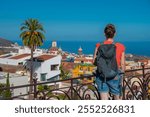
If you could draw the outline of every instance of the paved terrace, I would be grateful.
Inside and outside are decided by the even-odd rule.
[[[30,94],[19,95],[14,97],[8,98],[3,98],[1,95],[1,99],[20,99],[24,100],[28,99],[39,100],[82,100],[100,100],[99,94],[94,82],[89,83],[81,82],[85,79],[91,78],[95,78],[94,75],[87,75],[89,76],[84,76],[75,78],[71,78],[64,80],[53,81],[47,82],[37,83],[36,78],[34,80],[32,85],[29,84],[20,86],[10,87],[9,89],[12,91],[19,88],[30,87],[34,88],[33,89],[33,92]],[[149,100],[150,98],[150,68],[146,68],[143,66],[142,65],[142,69],[130,70],[126,71],[124,75],[123,74],[123,79],[122,98],[124,100]],[[1,88],[0,91],[4,91],[9,88]],[[113,98],[110,93],[110,98],[108,99],[112,100]],[[59,87],[60,83],[63,86]]]

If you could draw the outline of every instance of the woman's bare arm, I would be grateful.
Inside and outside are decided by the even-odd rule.
[[[121,62],[121,69],[124,73],[125,71],[125,52],[122,53]]]
[[[97,51],[97,47],[96,47],[94,52],[93,63],[94,63],[96,56]]]

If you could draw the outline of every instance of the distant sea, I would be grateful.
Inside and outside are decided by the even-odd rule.
[[[73,53],[77,53],[79,48],[81,47],[83,50],[83,54],[93,54],[94,52],[95,46],[97,42],[98,41],[57,41],[57,47],[61,47],[63,51],[65,51]],[[142,42],[138,41],[136,42],[120,42],[125,45],[126,49],[126,53],[129,54],[131,54],[143,56],[149,56],[150,58],[150,41],[144,42],[144,41]],[[51,47],[51,45],[52,41],[45,41],[43,45],[44,46],[39,47],[42,48],[47,49]],[[19,45],[23,45],[21,40],[18,40],[13,42],[17,42]]]

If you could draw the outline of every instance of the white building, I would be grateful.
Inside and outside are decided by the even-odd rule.
[[[9,73],[10,79],[9,77],[10,86],[15,86],[24,85],[28,84],[28,76],[24,75],[15,74],[13,73]],[[19,88],[11,90],[12,94],[12,97],[15,96],[26,94],[28,94],[28,89],[30,88],[26,87],[23,87],[25,88]],[[6,84],[6,79],[7,73],[5,72],[0,72],[0,83],[2,83]]]
[[[140,65],[138,62],[132,61],[125,61],[126,65],[126,69],[128,70],[133,69],[137,69],[141,66]]]
[[[18,49],[18,52],[16,53],[11,52],[11,53],[1,55],[0,58],[0,64],[17,65],[16,66],[21,64],[24,65],[27,60],[31,58],[31,50],[27,47],[22,47],[19,46],[15,48]],[[35,57],[40,55],[43,54],[43,50],[41,49],[35,49],[33,57],[34,56]]]
[[[37,74],[38,81],[45,81],[52,80],[56,79],[55,80],[59,79],[60,70],[59,69],[61,62],[61,55],[53,55],[45,53],[42,52],[41,49],[36,49],[33,56],[34,58],[34,72],[38,73]],[[21,48],[23,49],[20,49],[19,53],[13,53],[5,54],[0,56],[0,64],[4,65],[8,65],[8,66],[10,65],[15,66],[22,65],[28,69],[30,69],[30,66],[29,61],[31,57],[30,52],[31,51],[26,48]],[[52,46],[56,46],[55,44]]]
[[[34,58],[33,67],[33,73],[37,75],[38,81],[49,81],[58,80],[59,78],[60,71],[59,69],[61,62],[61,55],[54,56],[54,55],[47,54],[43,54],[43,55],[38,56]],[[27,68],[30,69],[30,59],[27,63]]]
[[[74,58],[74,63],[82,63],[93,64],[93,57],[89,57],[88,55],[88,57],[84,56],[79,57],[81,56],[77,57]]]
[[[8,54],[7,54],[0,56],[0,64],[5,64],[12,65],[16,65],[16,66],[20,64],[24,65],[23,64],[27,61],[26,60],[30,58],[30,54],[28,53],[20,54],[10,53]]]

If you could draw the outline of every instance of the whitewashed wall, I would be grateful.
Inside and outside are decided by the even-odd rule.
[[[46,73],[47,75],[46,74],[46,79],[47,79],[51,78],[60,74],[60,70],[59,69],[61,62],[61,56],[59,55],[57,56],[52,58],[48,60],[41,62],[36,62],[36,61],[32,64],[34,64],[33,68],[33,72],[35,72],[32,74],[37,73],[37,76],[39,82],[40,80],[41,74],[42,74]],[[51,71],[51,65],[56,65],[54,64],[58,64],[58,70]],[[27,67],[30,68],[30,62],[28,62]]]
[[[18,76],[10,74],[10,79],[9,77],[10,85],[11,87],[12,85],[15,86],[23,85],[28,84],[28,76]],[[13,91],[13,96],[16,96],[22,94],[27,94],[28,93],[28,89],[26,86],[25,88],[21,88],[15,89]],[[2,78],[4,79],[0,79],[0,83],[6,83],[6,78]]]

